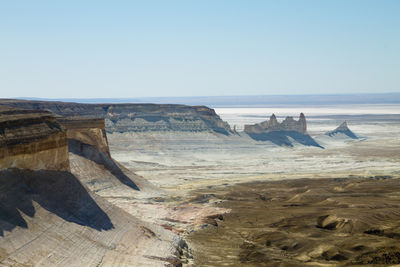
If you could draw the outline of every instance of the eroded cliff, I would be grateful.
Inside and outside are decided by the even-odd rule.
[[[0,101],[0,105],[5,105],[27,109],[34,109],[49,110],[61,116],[86,116],[98,118],[104,118],[107,132],[131,132],[158,131],[210,132],[215,132],[227,135],[232,133],[230,126],[217,115],[214,110],[204,106],[192,106],[168,104],[85,104],[49,101],[40,101],[8,100],[4,99]]]
[[[125,194],[131,194],[131,190],[155,193],[161,191],[141,177],[130,171],[112,158],[111,156],[105,129],[105,120],[101,119],[75,116],[76,117],[61,117],[57,118],[57,122],[61,125],[66,132],[68,141],[68,147],[71,172],[78,177],[80,181],[86,185],[90,189],[101,195],[118,194],[125,191]],[[114,192],[109,194],[110,190]]]
[[[70,142],[74,140],[96,147],[100,151],[104,153],[109,156],[111,156],[110,154],[107,137],[105,129],[105,123],[104,119],[91,118],[83,117],[75,116],[77,117],[61,117],[57,118],[57,122],[66,130],[67,137]]]
[[[27,110],[16,109],[7,107],[0,107],[0,169],[17,168],[35,170],[45,169],[50,170],[69,170],[69,165],[67,139],[67,135],[60,125],[58,124],[54,115],[47,111]]]
[[[0,266],[7,266],[116,266],[174,266],[179,264],[176,252],[179,240],[176,235],[152,222],[143,220],[140,210],[133,206],[136,198],[145,193],[148,198],[156,189],[142,178],[128,171],[111,158],[104,126],[104,119],[74,118],[58,117],[48,111],[26,110],[4,107],[0,108]],[[119,199],[121,194],[132,210],[122,209],[122,203],[111,203],[113,198]],[[109,199],[105,200],[102,195],[109,195]]]

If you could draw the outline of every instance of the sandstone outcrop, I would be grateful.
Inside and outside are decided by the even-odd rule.
[[[298,121],[294,120],[293,117],[289,116],[284,120],[280,123],[277,121],[276,117],[273,113],[269,120],[263,121],[263,122],[251,125],[245,125],[243,130],[247,133],[262,133],[276,131],[294,131],[299,132],[303,134],[307,132],[307,128],[306,119],[303,113],[301,113]]]
[[[57,122],[55,116],[47,111],[13,109],[4,106],[0,108],[0,169],[17,168],[35,170],[45,169],[50,170],[69,170],[68,148],[67,143],[67,136],[65,132]]]
[[[353,139],[358,139],[358,137],[349,129],[346,121],[344,121],[341,125],[336,128],[335,130],[327,132],[326,135],[332,137],[338,134],[342,134],[347,136]]]
[[[4,99],[0,101],[0,105],[6,105],[19,108],[48,110],[62,116],[86,116],[105,119],[106,128],[107,132],[131,132],[158,131],[210,132],[215,132],[227,135],[232,133],[230,126],[217,115],[214,110],[204,106],[192,106],[168,104],[85,104],[49,101],[40,101],[8,100]]]

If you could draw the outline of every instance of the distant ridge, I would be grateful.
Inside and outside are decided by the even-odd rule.
[[[204,96],[182,97],[146,97],[124,98],[62,98],[52,99],[23,97],[17,99],[34,100],[54,100],[67,102],[90,103],[147,103],[164,104],[168,103],[173,104],[200,105],[204,105],[212,107],[260,106],[299,105],[309,105],[354,104],[400,104],[400,93],[381,93],[377,94],[336,94],[318,95],[314,94],[306,95],[253,95],[231,96]]]
[[[83,116],[93,118],[104,118],[107,132],[146,132],[153,131],[164,132],[168,131],[191,132],[213,132],[228,135],[233,133],[228,123],[221,120],[214,110],[205,106],[194,106],[175,104],[156,104],[134,103],[100,104],[88,104],[68,102],[52,101],[17,100],[9,99],[0,99],[0,106],[10,106],[15,108],[39,110],[46,110],[62,116]]]

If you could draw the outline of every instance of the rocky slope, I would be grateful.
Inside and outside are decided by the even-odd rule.
[[[344,135],[353,139],[358,139],[358,137],[349,129],[346,121],[344,121],[341,125],[336,128],[335,130],[327,132],[326,135],[332,137],[339,134],[340,136],[340,134]]]
[[[48,110],[63,116],[87,116],[101,118],[105,118],[106,128],[107,132],[125,132],[162,131],[215,132],[228,135],[232,132],[229,125],[225,122],[221,120],[214,110],[204,106],[193,106],[166,104],[84,104],[49,101],[38,101],[10,100],[4,99],[0,101],[0,105],[5,105],[27,109],[33,109]]]
[[[143,218],[141,211],[128,212],[106,200],[102,195],[119,199],[121,196],[130,199],[129,205],[133,207],[135,198],[158,196],[161,192],[142,178],[126,170],[110,156],[103,119],[73,118],[65,118],[57,117],[47,111],[25,110],[2,107],[0,111],[0,139],[1,143],[0,174],[0,266],[122,266],[174,266],[178,264],[177,256],[178,237],[170,231]]]
[[[156,225],[145,222],[131,215],[88,190],[82,185],[77,177],[69,172],[51,171],[42,170],[38,171],[33,171],[13,169],[0,171],[0,266],[7,266],[159,266],[172,265],[177,261],[174,257],[175,249],[178,241],[174,234]]]

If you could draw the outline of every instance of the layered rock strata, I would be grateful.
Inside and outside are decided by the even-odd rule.
[[[133,206],[135,198],[144,193],[146,198],[158,190],[145,180],[128,171],[111,158],[106,135],[104,119],[98,119],[74,117],[70,118],[58,117],[48,111],[26,110],[4,107],[0,107],[0,266],[159,266],[175,266],[179,264],[177,248],[179,240],[178,236],[158,225],[151,219],[144,221],[140,211],[123,210],[120,203],[112,204],[108,201],[117,198],[129,199],[129,206]],[[105,200],[99,193],[108,195],[109,199]]]
[[[65,130],[67,135],[70,164],[72,173],[91,190],[99,194],[114,195],[124,192],[137,191],[157,193],[160,190],[139,176],[125,168],[111,157],[105,127],[105,119],[81,117],[61,117],[56,119]],[[112,189],[112,193],[108,192]]]
[[[4,99],[0,101],[0,105],[6,105],[20,108],[49,110],[61,116],[86,116],[106,119],[105,120],[107,132],[133,132],[156,131],[212,132],[215,132],[227,135],[232,133],[230,126],[217,115],[214,110],[204,106],[192,106],[168,104],[85,104],[61,102],[49,101],[38,101],[8,100]]]
[[[142,191],[150,193],[157,193],[161,191],[141,177],[126,169],[111,157],[105,127],[105,120],[101,118],[75,117],[64,117],[58,116],[48,111],[38,110],[26,110],[0,106],[0,170],[14,168],[18,169],[37,170],[68,171],[79,177],[80,181],[90,189],[97,192],[112,189]]]
[[[61,117],[57,118],[57,122],[66,130],[68,140],[74,140],[96,147],[100,151],[104,153],[109,156],[111,156],[110,154],[107,137],[105,129],[105,123],[104,119],[98,118],[72,117]]]
[[[303,113],[301,113],[298,121],[294,120],[293,117],[289,116],[284,120],[280,123],[277,121],[276,117],[273,113],[269,120],[263,121],[263,122],[251,125],[245,125],[243,130],[247,133],[262,133],[276,131],[294,131],[299,132],[303,134],[307,132],[307,128],[306,119]]]
[[[67,140],[66,132],[62,128],[57,122],[55,116],[48,111],[26,110],[16,109],[5,107],[0,107],[0,169],[15,168],[35,170],[45,169],[50,170],[69,170],[69,164]]]

